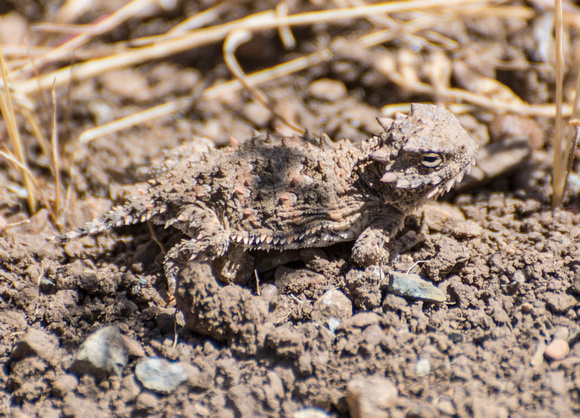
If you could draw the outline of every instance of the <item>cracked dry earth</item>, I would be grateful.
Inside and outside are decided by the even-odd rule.
[[[436,286],[447,298],[441,303],[399,296],[392,292],[386,274],[362,274],[351,258],[352,242],[319,249],[253,252],[255,273],[246,285],[224,285],[216,279],[207,263],[190,263],[178,273],[177,294],[169,294],[163,273],[164,252],[184,237],[173,231],[146,225],[127,226],[98,237],[84,237],[62,245],[50,239],[58,234],[44,209],[30,217],[15,185],[17,176],[3,160],[0,179],[0,415],[19,417],[185,416],[398,417],[474,416],[479,417],[568,417],[580,414],[580,344],[576,344],[580,311],[580,223],[578,186],[572,187],[565,208],[550,209],[547,191],[549,156],[542,142],[517,154],[509,136],[489,144],[490,113],[457,115],[481,146],[480,166],[492,174],[486,183],[470,178],[442,201],[427,204],[406,219],[405,230],[425,234],[425,240],[394,259],[384,270],[416,273]],[[79,197],[66,212],[66,230],[81,227],[135,193],[148,168],[161,163],[165,151],[184,145],[175,155],[198,152],[197,144],[227,145],[231,136],[239,140],[250,137],[254,128],[264,132],[283,128],[279,121],[242,91],[202,104],[188,112],[85,143],[72,139],[65,143],[67,162],[75,175],[66,179]],[[325,131],[333,138],[360,141],[380,129],[375,120],[386,103],[438,100],[406,95],[369,66],[340,55],[335,61],[262,86],[268,96],[313,132]],[[206,76],[202,70],[178,62],[162,62],[137,70],[118,70],[78,84],[70,91],[72,138],[95,124],[104,103],[115,117],[141,110],[157,100],[181,96]],[[101,365],[87,360],[91,346],[111,349]],[[273,57],[259,45],[244,54],[247,61]],[[550,122],[526,120],[541,138],[546,137]],[[205,51],[208,62],[221,59],[221,45]],[[540,97],[546,86],[542,80],[525,91]],[[505,143],[509,152],[503,160],[493,150]],[[506,159],[519,162],[508,170],[501,168]],[[313,28],[309,36],[325,35],[323,28]]]

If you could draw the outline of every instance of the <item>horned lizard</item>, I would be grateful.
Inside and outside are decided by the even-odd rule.
[[[114,208],[100,219],[62,237],[63,240],[99,233],[122,226],[150,221],[154,224],[175,228],[183,233],[184,238],[167,252],[164,262],[164,269],[170,291],[176,287],[176,278],[181,265],[189,260],[211,260],[233,258],[249,250],[279,250],[328,246],[339,242],[353,241],[352,258],[362,268],[389,260],[388,242],[400,229],[406,216],[425,201],[446,191],[459,181],[475,162],[477,146],[455,117],[440,105],[413,104],[408,117],[399,113],[395,119],[379,118],[378,122],[385,131],[358,144],[345,140],[333,142],[325,136],[318,138],[308,135],[287,137],[271,134],[259,135],[244,142],[206,153],[200,161],[185,161],[152,180],[143,195],[130,198],[125,205]]]

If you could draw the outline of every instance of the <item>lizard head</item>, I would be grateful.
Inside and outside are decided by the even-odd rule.
[[[419,196],[429,198],[450,190],[470,169],[475,162],[477,151],[477,145],[454,115],[441,106],[422,104],[411,104],[411,111],[408,116],[398,114],[394,120],[379,118],[379,123],[385,129],[377,148],[368,156],[373,160],[384,164],[384,170],[380,182],[390,184],[401,191],[414,192]]]

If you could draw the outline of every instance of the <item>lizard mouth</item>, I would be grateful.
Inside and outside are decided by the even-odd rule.
[[[438,197],[451,190],[456,184],[460,183],[465,175],[469,173],[476,162],[474,161],[473,163],[468,165],[456,175],[445,183],[434,188],[428,193],[427,198]]]

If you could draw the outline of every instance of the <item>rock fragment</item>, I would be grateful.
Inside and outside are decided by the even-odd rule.
[[[328,418],[331,416],[324,411],[317,408],[305,408],[295,412],[292,416],[292,418]]]
[[[462,212],[456,207],[446,203],[440,203],[430,202],[422,208],[423,223],[428,227],[430,231],[441,232],[448,232],[453,230],[456,226],[458,224],[465,221],[465,218]]]
[[[444,293],[430,282],[423,279],[418,275],[414,274],[407,274],[391,271],[389,274],[389,280],[388,289],[390,292],[400,296],[413,298],[435,302],[445,302],[447,299]]]
[[[565,339],[555,338],[550,343],[546,348],[544,353],[544,357],[548,360],[552,361],[561,360],[567,356],[570,351],[570,347],[568,343]]]
[[[77,353],[71,369],[75,373],[80,374],[89,373],[93,374],[99,378],[103,378],[110,375],[121,375],[128,362],[128,349],[124,339],[118,327],[112,325],[100,329],[91,334],[84,342]]]
[[[149,389],[158,393],[167,394],[172,392],[174,389],[189,378],[188,371],[184,364],[180,362],[170,362],[161,358],[147,358],[140,361],[135,368],[135,373],[137,378],[145,388]]]
[[[138,410],[145,410],[151,412],[158,410],[161,405],[157,396],[149,392],[144,392],[137,396],[136,402],[136,406]]]
[[[59,346],[58,338],[43,331],[31,328],[16,345],[11,354],[11,359],[17,361],[30,356],[37,356],[47,361],[54,360],[55,354],[57,353]]]
[[[353,306],[351,301],[344,293],[337,289],[331,289],[326,292],[315,302],[311,316],[312,320],[318,323],[328,323],[332,318],[340,320],[350,317],[353,313]]]
[[[564,293],[550,292],[546,292],[544,295],[547,305],[553,312],[561,314],[565,313],[569,310],[579,305],[579,303],[576,297],[570,294]]]
[[[345,97],[347,93],[346,85],[340,81],[328,79],[321,79],[313,82],[308,86],[308,93],[315,98],[320,100],[324,100],[332,102],[339,100]]]
[[[347,387],[346,399],[351,417],[356,418],[387,417],[388,413],[387,408],[394,402],[398,395],[398,391],[395,385],[388,379],[380,376],[360,377],[354,378],[348,382]]]
[[[79,379],[75,375],[71,374],[64,374],[56,379],[52,384],[52,388],[53,392],[56,396],[63,397],[68,393],[76,389],[79,383]]]
[[[430,359],[428,356],[424,356],[420,358],[419,358],[415,366],[415,373],[417,377],[422,377],[430,374],[431,370],[431,364]]]

